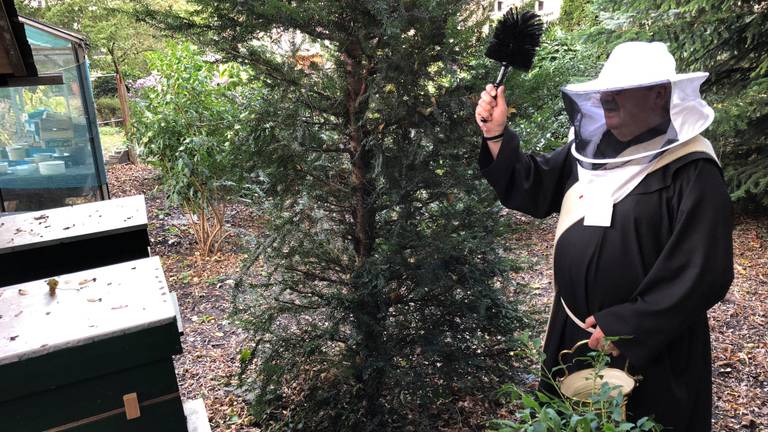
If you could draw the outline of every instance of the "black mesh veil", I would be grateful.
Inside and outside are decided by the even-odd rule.
[[[632,138],[625,141],[619,140],[606,125],[605,112],[600,99],[602,93],[634,89],[630,87],[572,91],[568,85],[561,90],[565,109],[572,126],[569,140],[572,145],[571,151],[583,168],[592,170],[599,169],[610,169],[631,164],[646,164],[651,162],[667,149],[683,142],[697,135],[709,125],[714,117],[713,111],[700,97],[698,89],[701,83],[706,78],[705,74],[693,79],[647,83],[633,88],[650,87],[662,85],[669,86],[670,101],[669,110],[661,121],[648,127]]]

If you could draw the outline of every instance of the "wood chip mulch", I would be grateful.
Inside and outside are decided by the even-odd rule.
[[[236,388],[236,375],[239,370],[239,357],[246,335],[229,318],[231,287],[250,243],[242,239],[242,232],[259,232],[258,220],[246,206],[236,205],[228,212],[227,221],[238,234],[229,237],[220,255],[205,259],[195,253],[193,235],[179,208],[167,207],[155,171],[147,166],[114,165],[107,168],[112,197],[144,194],[147,200],[152,253],[161,256],[169,286],[178,296],[184,323],[183,352],[176,360],[177,375],[184,399],[204,398],[213,431],[257,431],[250,424],[245,397]],[[714,431],[763,431],[768,430],[768,273],[768,216],[737,218],[734,234],[735,281],[727,298],[709,312],[713,346]],[[514,255],[519,265],[512,276],[514,296],[522,298],[543,331],[550,304],[551,250],[556,219],[535,220],[514,212],[508,212],[518,228],[509,241],[514,244]]]

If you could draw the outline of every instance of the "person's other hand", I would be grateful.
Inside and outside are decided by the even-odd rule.
[[[507,106],[504,94],[506,86],[502,86],[497,89],[490,83],[482,93],[478,102],[475,113],[476,121],[486,138],[502,134],[507,122]]]
[[[588,344],[591,349],[607,352],[615,357],[619,355],[620,351],[610,342],[604,340],[605,335],[601,329],[597,324],[597,322],[593,315],[585,319],[584,327],[585,329],[595,327],[595,330],[590,339]]]

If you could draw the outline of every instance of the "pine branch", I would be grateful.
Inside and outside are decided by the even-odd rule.
[[[302,269],[288,265],[284,269],[288,271],[299,273],[313,281],[318,282],[324,282],[336,285],[344,286],[348,284],[343,281],[338,280],[307,270]]]
[[[321,310],[325,308],[327,306],[306,305],[287,301],[279,299],[279,298],[272,299],[278,303],[288,306],[306,310]]]

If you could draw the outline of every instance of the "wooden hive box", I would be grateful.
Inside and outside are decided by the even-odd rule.
[[[149,257],[149,237],[147,231],[147,217],[144,196],[135,196],[33,212],[7,215],[0,218],[0,262],[3,268],[0,272],[0,287],[40,279],[54,275],[74,272],[142,258]]]
[[[173,364],[172,356],[181,353],[180,329],[175,298],[169,291],[158,257],[153,257],[54,277],[58,285],[52,297],[48,280],[41,280],[0,288],[0,431],[110,431],[188,431]]]

